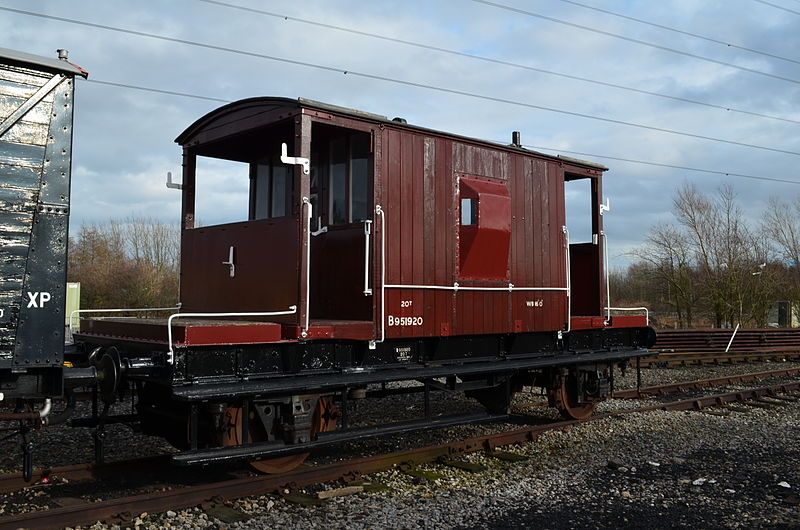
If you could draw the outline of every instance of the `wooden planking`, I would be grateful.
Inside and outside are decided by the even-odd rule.
[[[422,134],[387,129],[385,136],[385,200],[387,215],[387,283],[451,286],[457,274],[458,178],[461,173],[507,180],[512,198],[512,232],[509,267],[512,283],[520,287],[565,287],[566,281],[564,239],[561,229],[564,223],[563,170],[559,162],[463,144],[449,139],[426,137]],[[516,320],[522,321],[522,331],[554,331],[563,328],[566,316],[566,297],[564,292],[530,291],[515,292],[395,290],[387,292],[387,315],[424,316],[424,327],[387,328],[390,336],[425,336],[514,332]],[[544,299],[544,307],[527,307],[526,301]],[[400,300],[412,300],[411,310],[399,307]]]
[[[386,176],[388,183],[387,188],[387,199],[384,206],[386,210],[384,215],[387,224],[386,239],[386,282],[392,284],[402,283],[400,271],[401,267],[401,171],[401,140],[402,136],[397,130],[389,130],[387,136],[388,170]],[[403,293],[396,289],[388,289],[386,293],[386,319],[390,315],[397,315],[397,309]],[[398,336],[398,328],[390,328],[387,322],[386,327],[387,336]]]
[[[22,85],[27,85],[35,87],[37,89],[45,84],[51,79],[54,74],[48,73],[26,68],[4,64],[0,66],[0,80],[8,81]]]
[[[435,172],[436,176],[435,189],[435,205],[436,211],[434,277],[436,285],[450,285],[452,277],[449,259],[450,249],[450,241],[453,232],[452,223],[448,222],[449,218],[448,212],[451,207],[452,200],[449,190],[449,183],[452,178],[451,169],[448,165],[448,160],[451,149],[451,141],[439,138],[435,142],[435,151],[437,155],[435,162]],[[443,329],[452,331],[452,319],[454,298],[452,293],[445,291],[436,291],[436,320],[433,334],[447,334]]]
[[[35,123],[20,120],[13,125],[2,137],[3,141],[39,146],[43,147],[46,146],[48,134],[49,124]]]
[[[40,102],[27,111],[23,117],[25,122],[49,125],[52,111],[52,97],[49,101],[45,100]],[[0,96],[0,122],[11,115],[21,106],[27,101],[27,98],[21,98],[9,96]]]
[[[11,165],[7,164],[0,164],[0,188],[4,187],[25,188],[25,189],[38,190],[39,186],[40,172],[40,168],[36,167]]]
[[[15,166],[21,166],[41,169],[44,158],[45,148],[41,146],[35,146],[24,144],[13,143],[0,140],[0,164]]]
[[[434,138],[426,137],[424,141],[423,166],[423,182],[422,186],[423,200],[423,211],[422,215],[423,227],[423,261],[422,282],[427,285],[432,285],[436,284],[435,272],[437,268],[436,253],[436,233],[435,228],[437,224],[436,195],[436,144]],[[438,315],[436,311],[437,291],[426,291],[425,296],[424,313],[427,317],[424,322],[423,331],[426,336],[438,335]]]
[[[424,236],[423,227],[424,203],[423,189],[424,185],[424,138],[420,135],[411,135],[412,143],[411,195],[407,204],[410,208],[412,241],[410,246],[412,266],[411,273],[411,282],[416,285],[424,285],[423,268],[424,264],[423,253],[423,240]],[[412,302],[408,316],[421,316],[425,314],[426,305],[425,301],[426,290],[412,290]],[[419,327],[419,331],[424,331],[423,327]]]

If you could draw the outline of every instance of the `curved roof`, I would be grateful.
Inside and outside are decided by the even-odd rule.
[[[557,156],[502,143],[468,137],[409,124],[399,118],[390,120],[386,116],[301,98],[269,97],[265,96],[249,98],[229,103],[206,114],[187,127],[174,141],[184,146],[200,142],[199,136],[218,137],[222,129],[229,128],[232,133],[241,132],[271,124],[278,120],[287,117],[304,108],[326,112],[364,121],[388,124],[394,127],[419,131],[511,150],[528,154],[534,154],[545,158],[563,161],[605,171],[608,167],[597,163],[559,155]]]
[[[51,58],[10,49],[4,48],[0,48],[0,62],[26,67],[31,67],[37,70],[43,70],[67,73],[73,75],[79,75],[83,77],[88,77],[88,72],[82,68],[65,60]]]

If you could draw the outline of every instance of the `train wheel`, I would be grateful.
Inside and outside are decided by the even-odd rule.
[[[320,397],[317,402],[312,419],[311,432],[311,438],[314,439],[318,433],[332,431],[337,427],[338,410],[330,397]],[[290,471],[301,465],[311,454],[307,452],[284,456],[250,461],[249,465],[258,472],[268,474],[278,474]],[[222,446],[233,446],[241,444],[242,436],[242,407],[227,407],[224,413],[223,420],[226,427],[223,435]],[[264,431],[251,417],[250,428],[250,435],[253,442],[265,441],[266,435]]]
[[[564,418],[568,419],[583,420],[587,419],[594,413],[596,403],[579,403],[579,397],[576,392],[575,373],[572,372],[565,376],[557,376],[549,390],[549,398],[551,406],[555,406]]]

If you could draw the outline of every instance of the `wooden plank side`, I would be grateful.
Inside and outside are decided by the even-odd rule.
[[[0,164],[0,188],[7,187],[35,190],[39,189],[40,167],[19,166],[4,164]]]
[[[513,158],[514,171],[509,183],[511,198],[512,217],[511,234],[511,246],[510,281],[517,285],[528,285],[524,283],[522,271],[525,263],[524,258],[524,248],[522,244],[522,238],[524,231],[524,226],[519,206],[524,195],[524,175],[523,157],[516,154]],[[514,291],[509,298],[509,310],[511,329],[514,329],[515,321],[525,319],[518,309],[521,295],[520,291]]]
[[[423,150],[422,186],[423,254],[423,273],[422,282],[427,285],[435,285],[437,265],[436,258],[436,225],[437,221],[436,198],[436,146],[434,138],[425,136]],[[436,309],[437,291],[427,291],[425,295],[424,314],[425,319],[423,329],[425,336],[435,336],[439,334]]]
[[[0,65],[0,80],[8,81],[20,84],[32,86],[37,89],[45,84],[51,79],[54,74],[30,69],[26,68],[8,65]]]
[[[548,275],[551,286],[565,286],[562,271],[565,267],[565,260],[562,230],[563,222],[563,205],[558,199],[559,195],[558,191],[559,183],[558,175],[563,174],[563,170],[557,164],[550,164],[546,169],[547,182],[548,212],[550,216],[547,247],[550,255]],[[555,329],[561,329],[564,325],[566,316],[565,297],[564,293],[552,293],[550,297],[552,301],[553,317],[552,323]]]
[[[565,237],[563,233],[562,227],[566,225],[566,210],[565,197],[564,174],[563,170],[554,166],[554,169],[558,169],[552,177],[554,189],[554,199],[558,207],[558,219],[554,236],[557,242],[557,247],[559,256],[558,261],[558,277],[559,285],[563,286],[567,286],[566,253],[570,250],[565,245]],[[566,294],[562,294],[558,299],[560,302],[560,315],[564,315],[561,319],[562,323],[567,323],[571,315],[567,315],[567,298]]]
[[[41,169],[44,158],[45,148],[41,146],[36,146],[7,142],[0,140],[0,164],[14,166],[20,166]]]
[[[383,177],[386,184],[386,195],[384,216],[386,223],[386,283],[391,284],[401,283],[400,268],[401,212],[400,208],[401,198],[400,174],[401,170],[401,133],[395,130],[389,130],[385,132],[386,144],[385,152],[388,153],[387,171]],[[387,289],[385,307],[387,320],[389,315],[396,315],[395,309],[399,304],[401,294],[398,289]],[[396,337],[399,329],[388,326],[388,321],[385,328],[388,337]]]
[[[450,199],[448,189],[448,183],[452,176],[447,167],[447,157],[451,148],[449,140],[437,138],[434,145],[436,156],[434,161],[435,167],[435,180],[434,184],[435,192],[434,202],[435,206],[434,217],[435,221],[434,234],[434,269],[433,273],[435,285],[448,285],[449,280],[448,255],[449,249],[448,240],[451,230],[451,221],[447,215]],[[435,291],[435,329],[437,335],[446,333],[450,326],[452,311],[452,294],[446,291]]]
[[[457,220],[456,216],[457,186],[455,171],[453,149],[456,143],[451,140],[445,140],[441,152],[443,156],[444,164],[442,176],[443,186],[443,212],[445,235],[443,250],[445,258],[445,285],[453,285],[456,277],[456,255],[457,251],[456,226]],[[456,325],[456,309],[457,293],[450,291],[443,291],[446,297],[447,323],[450,334],[454,333]]]
[[[1,138],[5,141],[23,144],[46,147],[49,124],[35,123],[20,120],[13,125]]]
[[[424,285],[424,251],[423,247],[424,237],[424,144],[424,137],[420,134],[414,134],[412,138],[412,162],[411,173],[412,195],[410,200],[412,224],[412,239],[411,243],[412,259],[412,282],[416,285]],[[423,316],[423,325],[426,312],[426,305],[425,301],[428,291],[418,289],[413,292],[411,316]],[[416,335],[424,334],[424,325],[410,328]]]
[[[413,284],[413,152],[413,145],[414,135],[403,130],[400,134],[400,181],[397,207],[400,213],[399,249],[400,253],[399,265],[400,269],[400,283],[407,285]],[[390,313],[399,316],[409,317],[414,316],[413,302],[415,290],[408,290],[404,289],[400,292],[401,296],[399,301],[393,302]],[[411,326],[398,327],[398,336],[413,336],[417,330]],[[412,305],[407,305],[408,301],[412,301]]]
[[[549,286],[549,279],[544,274],[548,269],[547,262],[550,250],[545,246],[545,233],[548,229],[547,224],[549,217],[545,208],[544,195],[548,192],[544,186],[547,168],[541,161],[531,160],[529,165],[531,182],[530,201],[533,206],[532,221],[533,230],[531,243],[532,249],[530,267],[530,274],[533,281],[532,285],[539,286]],[[549,330],[553,329],[548,320],[547,315],[552,313],[553,309],[550,303],[551,296],[545,292],[535,292],[533,300],[542,300],[546,302],[541,308],[533,308],[532,312],[534,316],[534,330]]]
[[[49,125],[52,112],[52,96],[48,102],[47,98],[30,109],[23,115],[25,121],[31,123],[45,124]],[[2,96],[0,99],[0,121],[4,120],[14,112],[27,101],[27,98],[22,98],[10,96]]]

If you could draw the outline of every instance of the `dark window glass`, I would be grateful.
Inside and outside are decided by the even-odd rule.
[[[347,148],[346,138],[337,138],[330,143],[330,168],[329,172],[330,178],[330,224],[342,224],[348,222],[346,205],[347,197]]]
[[[358,222],[369,218],[369,154],[369,136],[364,134],[357,134],[352,136],[351,143],[351,222]]]
[[[270,166],[265,164],[258,164],[256,169],[255,186],[253,192],[255,195],[254,219],[264,219],[268,217],[268,211],[267,207],[269,203]]]
[[[286,166],[277,166],[273,168],[271,196],[271,217],[282,217],[287,215],[287,198],[289,195],[287,189],[289,182],[289,168]]]

